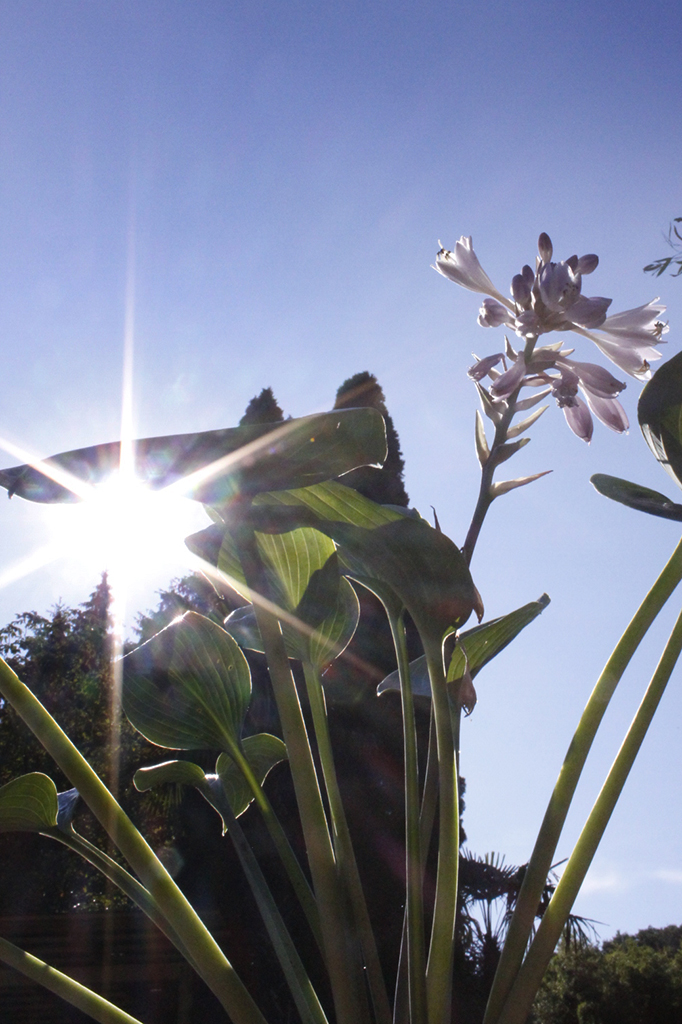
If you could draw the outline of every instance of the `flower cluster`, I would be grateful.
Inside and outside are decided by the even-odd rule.
[[[437,255],[435,269],[444,276],[469,290],[485,295],[477,322],[484,327],[507,326],[525,341],[524,351],[516,352],[507,339],[506,350],[478,361],[468,372],[478,383],[487,375],[492,381],[490,396],[497,401],[505,401],[522,386],[546,387],[545,391],[528,405],[551,393],[564,413],[571,430],[588,443],[592,435],[592,413],[614,431],[622,432],[628,428],[627,416],[616,397],[626,386],[601,366],[570,360],[573,349],[563,350],[561,343],[536,348],[539,337],[553,331],[561,332],[572,331],[593,341],[603,354],[627,374],[643,379],[649,377],[649,362],[661,358],[654,345],[661,341],[668,328],[659,318],[666,308],[656,300],[637,308],[607,317],[611,299],[582,295],[582,278],[596,270],[599,261],[596,255],[573,256],[559,263],[552,262],[553,248],[549,236],[544,232],[539,239],[535,271],[527,264],[511,281],[511,301],[496,289],[480,264],[469,237],[461,237],[453,251],[441,249]],[[502,362],[503,371],[495,369]]]

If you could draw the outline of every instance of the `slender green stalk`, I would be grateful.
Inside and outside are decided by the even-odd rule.
[[[438,759],[436,730],[432,703],[430,721],[427,762],[425,774],[419,823],[420,833],[421,858],[422,864],[426,864],[432,836],[438,799]]]
[[[443,662],[442,642],[436,642],[427,635],[422,635],[430,678],[438,754],[439,782],[439,845],[435,900],[427,972],[428,1024],[448,1024],[451,1012],[451,994],[458,879],[459,835],[458,790],[456,764],[449,705]]]
[[[49,713],[4,661],[0,660],[0,692],[24,721],[62,770],[136,873],[173,929],[185,945],[195,965],[200,966],[201,975],[233,1019],[234,1024],[266,1024],[265,1019],[219,946],[154,853],[109,791]]]
[[[78,854],[100,871],[124,893],[163,933],[196,970],[197,969],[190,954],[181,939],[169,924],[146,888],[126,870],[109,856],[72,829],[69,833],[56,828],[43,834],[59,842]]]
[[[278,909],[264,875],[222,788],[218,786],[211,791],[212,800],[218,800],[217,805],[223,818],[248,881],[302,1020],[306,1024],[328,1024],[327,1018],[301,961],[298,952]]]
[[[33,981],[46,988],[101,1024],[143,1024],[139,1020],[73,979],[39,959],[24,951],[4,938],[0,938],[0,960],[17,970]]]
[[[370,1020],[360,962],[356,959],[354,936],[348,932],[343,892],[339,883],[334,853],[310,745],[300,704],[278,620],[264,605],[254,599],[254,609],[262,640],[277,704],[300,814],[322,931],[326,963],[329,974],[338,1024],[363,1024]],[[248,586],[254,595],[262,595],[269,600],[269,590],[252,529],[245,527],[238,531],[237,541],[240,559]]]
[[[303,667],[319,755],[328,802],[334,838],[334,844],[339,873],[347,888],[356,929],[359,937],[376,1024],[391,1024],[390,1006],[373,930],[370,919],[336,775],[323,690],[318,670],[311,664],[304,662]]]
[[[682,612],[676,623],[643,699],[584,827],[543,917],[540,926],[499,1018],[499,1024],[521,1024],[525,1021],[543,976],[611,816],[682,649]]]
[[[404,749],[406,864],[406,906],[405,910],[406,928],[405,933],[408,969],[410,1020],[416,1024],[427,1019],[425,932],[423,898],[423,868],[419,821],[419,783],[417,738],[413,699],[403,617],[397,615],[387,607],[390,626],[397,657],[402,705]]]
[[[617,685],[646,632],[682,578],[682,540],[628,626],[602,672],[589,699],[569,747],[546,811],[524,879],[495,976],[484,1019],[484,1024],[497,1024],[502,1009],[521,965],[543,890],[574,793],[597,730]]]
[[[265,792],[254,775],[248,760],[236,749],[231,755],[240,769],[253,795],[267,828],[303,910],[319,949],[323,953],[323,942],[318,910],[314,895],[288,839]]]
[[[489,456],[482,468],[480,489],[477,503],[462,551],[467,564],[470,564],[477,541],[486,515],[494,499],[491,488],[495,471],[504,459],[502,449],[507,440],[507,434],[516,411],[516,402],[522,386],[520,385],[507,400],[507,406],[496,425],[494,437]],[[527,339],[524,351],[524,359],[529,363],[537,340],[536,336]]]

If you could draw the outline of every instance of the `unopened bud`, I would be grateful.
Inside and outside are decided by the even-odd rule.
[[[551,240],[547,233],[543,232],[539,235],[538,244],[538,249],[540,257],[544,263],[549,263],[551,260],[553,252],[553,248]]]
[[[531,297],[531,287],[523,274],[517,274],[512,278],[511,287],[511,293],[515,302],[524,309],[528,307]]]
[[[598,265],[599,261],[599,257],[595,254],[587,254],[580,257],[578,261],[578,272],[583,275],[592,273]]]

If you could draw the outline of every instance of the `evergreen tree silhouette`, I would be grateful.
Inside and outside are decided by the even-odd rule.
[[[240,426],[283,422],[284,418],[283,412],[276,400],[271,386],[262,389],[259,395],[253,397],[249,403],[239,423]]]
[[[384,417],[386,428],[388,453],[382,468],[363,467],[345,475],[342,482],[354,488],[364,495],[379,503],[408,506],[409,500],[403,481],[404,465],[398,434],[386,406],[384,393],[375,376],[367,371],[362,371],[349,378],[338,388],[334,409],[368,407],[377,409]]]

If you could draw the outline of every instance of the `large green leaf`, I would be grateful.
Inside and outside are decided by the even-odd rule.
[[[160,785],[170,784],[179,785],[187,785],[201,788],[205,781],[206,776],[204,770],[194,763],[186,760],[171,760],[152,766],[146,766],[137,770],[133,778],[133,782],[137,790],[143,792]]]
[[[221,752],[216,763],[216,774],[212,776],[206,774],[200,766],[185,760],[174,760],[139,769],[134,776],[134,784],[139,791],[143,792],[159,785],[171,784],[192,786],[198,789],[221,816],[221,801],[216,799],[215,782],[219,778],[224,793],[236,818],[244,813],[255,796],[241,770],[229,755]],[[249,736],[242,743],[242,751],[258,784],[262,786],[268,774],[275,765],[287,758],[286,746],[281,739],[266,733]]]
[[[462,647],[466,653],[469,670],[473,677],[511,642],[514,638],[544,610],[550,602],[548,595],[544,594],[536,601],[530,602],[513,612],[490,621],[460,634],[459,641],[453,653],[448,670],[447,678],[449,682],[458,680],[464,676],[466,664]]]
[[[123,706],[127,716],[135,728],[150,741],[160,746],[177,749],[230,749],[238,743],[251,692],[250,672],[243,654],[234,639],[214,622],[194,612],[188,612],[124,659]]]
[[[402,518],[407,514],[415,515],[414,510],[398,509],[393,506],[380,505],[336,481],[329,481],[303,488],[262,493],[255,500],[255,506],[281,506],[295,509],[307,508],[313,513],[316,519],[349,523],[363,527],[370,528]]]
[[[274,766],[287,758],[287,749],[282,740],[270,734],[260,733],[244,739],[242,745],[243,752],[258,784],[262,786],[267,776]],[[239,817],[248,807],[254,796],[240,769],[230,756],[223,753],[218,758],[216,765],[216,772],[220,780],[235,817]]]
[[[670,360],[662,364],[642,391],[638,405],[638,419],[645,438],[654,455],[678,485],[682,487],[682,353],[679,353]]]
[[[546,594],[538,600],[527,604],[513,612],[461,633],[459,638],[466,652],[471,676],[475,677],[482,668],[506,647],[522,630],[540,614],[549,603],[550,599]],[[415,695],[430,697],[431,691],[425,656],[421,656],[410,663],[410,674],[412,690]],[[451,658],[448,674],[448,681],[457,681],[464,673],[464,658],[458,644]],[[399,675],[397,670],[388,675],[377,687],[377,693],[400,689]]]
[[[420,630],[436,630],[440,634],[465,622],[474,609],[481,615],[482,605],[464,558],[452,541],[416,514],[378,505],[338,484],[326,484],[285,493],[260,495],[252,512],[253,525],[260,532],[278,533],[298,525],[312,526],[335,540],[345,572],[376,591],[383,599],[386,588],[396,595],[409,611]]]
[[[623,479],[604,474],[595,474],[590,478],[593,485],[598,492],[611,499],[632,508],[652,515],[677,521],[682,521],[682,504],[676,504],[664,495],[651,489]]]
[[[41,773],[30,773],[13,780],[0,788],[0,832],[17,831],[40,832],[57,828],[58,796],[55,784],[50,778]]]
[[[340,578],[332,606],[327,606],[325,617],[313,628],[301,629],[287,619],[281,619],[281,627],[288,656],[295,659],[306,660],[321,670],[345,650],[353,636],[358,623],[360,611],[357,595],[346,579]],[[264,648],[252,605],[235,610],[224,622],[224,627],[242,647],[264,654]],[[295,614],[300,618],[300,609]]]
[[[184,493],[207,504],[223,504],[238,495],[309,485],[335,477],[363,465],[382,463],[386,456],[386,438],[383,417],[373,408],[342,410],[289,420],[280,425],[254,425],[214,431],[141,439],[134,442],[136,475],[154,488],[162,488],[191,474],[196,474]],[[57,454],[43,461],[44,471],[25,465],[0,471],[0,483],[8,492],[36,502],[71,502],[80,500],[64,478],[65,472],[84,484],[97,484],[108,478],[120,465],[120,441]],[[50,477],[50,469],[54,470],[59,482]]]
[[[364,497],[354,490],[335,481],[327,481],[307,487],[259,494],[254,499],[254,506],[250,513],[253,528],[276,533],[291,532],[298,528],[316,525],[319,520],[338,521],[370,528],[402,518],[408,511],[380,505]],[[227,524],[221,517],[219,522],[186,538],[186,544],[191,551],[214,567],[219,567],[235,589],[249,599],[241,564]],[[261,556],[265,553],[260,543]],[[269,583],[275,582],[270,574]]]
[[[459,550],[450,539],[421,519],[402,517],[369,530],[349,523],[323,523],[318,527],[331,535],[338,544],[340,558],[351,576],[372,587],[372,579],[390,589],[408,610],[422,635],[430,633],[440,639],[448,630],[464,624],[474,609],[482,615],[482,604],[465,560]]]

